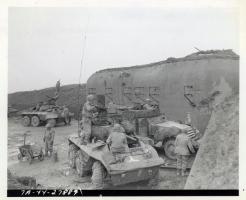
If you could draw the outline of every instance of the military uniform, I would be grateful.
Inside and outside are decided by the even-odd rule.
[[[122,128],[119,124],[115,124],[114,127],[107,140],[106,143],[110,145],[110,150],[117,160],[119,156],[119,154],[123,154],[129,152],[129,148],[127,144],[127,141],[125,133],[124,133]]]
[[[67,122],[71,121],[69,119],[69,109],[65,106],[63,106],[63,112],[66,123]]]
[[[183,175],[185,175],[185,172],[187,168],[187,165],[189,157],[191,154],[189,148],[190,145],[191,147],[191,143],[190,139],[187,134],[183,133],[181,133],[176,137],[175,144],[175,152],[177,155],[177,175],[179,175],[181,171],[182,176]]]
[[[149,104],[144,104],[143,107],[145,110],[153,110],[154,108]]]
[[[52,129],[50,124],[48,124],[47,123],[46,128],[43,140],[45,144],[45,157],[46,155],[47,157],[49,152],[51,156],[53,152],[53,145],[54,141],[55,131]]]
[[[81,140],[82,145],[83,143],[86,144],[90,142],[91,133],[91,129],[93,114],[96,110],[96,108],[93,104],[93,98],[95,98],[91,95],[88,95],[87,98],[87,100],[83,107],[82,114],[82,123]]]
[[[146,99],[145,101],[147,102],[143,105],[143,109],[148,110],[154,110],[154,108],[150,99]]]

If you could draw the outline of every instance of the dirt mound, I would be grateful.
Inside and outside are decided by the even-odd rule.
[[[239,161],[238,157],[239,143],[238,132],[239,134],[239,98],[237,93],[236,95],[232,95],[223,98],[219,97],[219,102],[214,103],[213,112],[209,124],[201,141],[201,145],[186,183],[185,189],[238,189],[238,178],[239,173],[238,169]]]
[[[13,94],[8,94],[8,104],[12,106],[14,108],[21,111],[22,110],[27,109],[31,107],[36,105],[38,102],[43,101],[47,101],[47,99],[46,95],[51,96],[53,96],[55,91],[55,87],[50,87],[52,88],[47,88],[40,90],[27,91],[12,93]],[[61,87],[61,90],[59,98],[57,102],[58,105],[62,105],[66,104],[71,111],[71,112],[75,113],[75,117],[76,117],[79,110],[78,99],[78,90],[80,94],[80,105],[83,105],[85,101],[86,91],[85,87],[87,86],[84,84],[81,85],[80,90],[78,89],[78,85],[77,84],[73,84],[71,85],[66,85]]]

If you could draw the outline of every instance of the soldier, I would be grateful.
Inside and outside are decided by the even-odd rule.
[[[59,93],[56,91],[54,97],[51,98],[54,100],[55,103],[57,101],[59,97]]]
[[[63,107],[63,112],[65,120],[66,123],[69,124],[70,124],[69,114],[69,110],[65,104]]]
[[[201,138],[201,134],[197,128],[192,125],[190,113],[188,112],[186,117],[185,124],[189,126],[189,127],[185,129],[186,134],[187,134],[190,139],[192,144],[193,144],[193,148],[191,145],[190,150],[193,153],[195,153],[197,149],[198,151],[199,145],[200,144],[196,141]]]
[[[40,111],[44,111],[48,110],[50,106],[49,106],[47,102],[43,102],[39,110]]]
[[[48,156],[49,153],[51,157],[52,154],[53,152],[53,147],[55,132],[51,127],[51,125],[49,122],[46,126],[45,134],[44,135],[43,140],[45,144],[45,156]]]
[[[144,109],[147,110],[154,110],[154,108],[150,99],[146,99],[145,102],[146,102],[143,106]]]
[[[187,112],[186,116],[185,123],[186,124],[190,126],[191,126],[191,119],[190,112]]]
[[[116,113],[117,111],[117,105],[112,101],[111,100],[108,104],[107,111],[109,113]]]
[[[56,93],[59,93],[60,91],[60,84],[61,86],[60,81],[59,79],[56,84]]]
[[[86,144],[90,142],[91,133],[92,117],[93,119],[95,112],[96,114],[97,109],[93,102],[94,98],[94,96],[92,95],[88,95],[87,98],[87,100],[83,107],[82,114],[82,123],[81,140],[81,144]]]
[[[189,158],[191,154],[189,148],[190,147],[192,146],[190,139],[186,133],[184,132],[183,132],[177,136],[175,142],[175,152],[177,155],[177,175],[180,175],[184,176],[186,175],[187,163]]]
[[[118,154],[121,154],[129,152],[129,148],[127,144],[127,141],[126,136],[124,132],[124,130],[121,125],[117,124],[115,124],[106,142],[106,143],[110,145],[110,149],[113,155],[116,159],[118,161],[120,157]]]
[[[39,102],[39,104],[38,102],[35,108],[35,111],[39,111],[41,107],[43,104],[43,102]]]

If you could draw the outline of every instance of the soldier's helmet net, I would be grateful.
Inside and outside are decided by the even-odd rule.
[[[87,97],[87,101],[90,102],[92,102],[94,99],[94,95],[88,95]]]

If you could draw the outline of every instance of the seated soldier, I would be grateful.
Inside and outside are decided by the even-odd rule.
[[[39,104],[38,102],[35,108],[35,111],[39,111],[41,107],[43,104],[43,102],[39,102]]]
[[[47,102],[43,102],[43,103],[39,109],[39,111],[45,111],[49,109],[50,107]]]
[[[117,161],[120,159],[120,158],[119,154],[123,154],[129,152],[129,148],[127,144],[127,139],[122,127],[118,124],[115,124],[106,142],[106,143],[110,145],[110,150],[115,157]]]
[[[143,105],[143,109],[146,110],[154,110],[155,109],[153,105],[152,104],[151,100],[150,99],[146,99],[145,102],[147,102]]]

